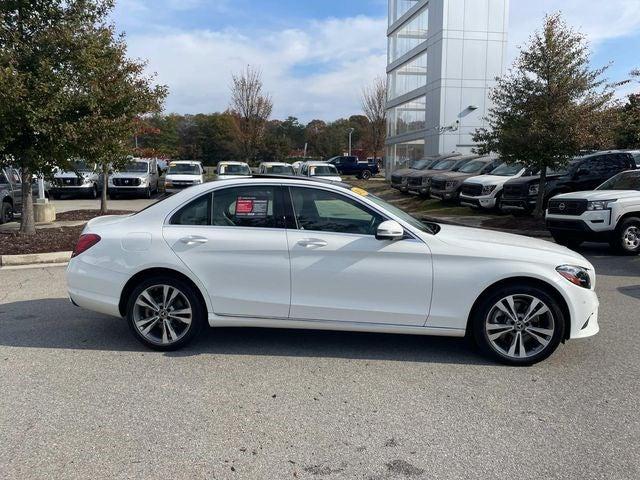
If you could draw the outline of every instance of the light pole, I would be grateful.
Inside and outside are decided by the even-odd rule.
[[[351,156],[352,154],[352,135],[355,130],[354,128],[350,128],[348,131],[349,135],[349,146],[348,155]]]

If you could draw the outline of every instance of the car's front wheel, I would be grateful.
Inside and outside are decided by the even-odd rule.
[[[517,284],[504,288],[498,289],[485,296],[473,313],[471,320],[474,340],[483,353],[502,363],[521,366],[534,364],[547,358],[555,351],[564,336],[565,328],[565,319],[557,300],[541,288],[524,284]]]
[[[616,230],[611,241],[612,248],[623,255],[636,255],[640,254],[640,218],[627,218],[622,222],[620,224]]]
[[[198,334],[205,322],[206,310],[194,288],[189,284],[181,280],[168,277],[154,277],[141,282],[132,292],[128,302],[127,311],[127,320],[136,338],[145,345],[155,350],[166,351],[176,350],[186,345]]]
[[[0,206],[0,224],[2,224],[7,223],[13,219],[13,208],[10,202],[4,201]]]

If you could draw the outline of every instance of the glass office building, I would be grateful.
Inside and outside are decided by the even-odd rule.
[[[469,153],[473,147],[472,134],[476,129],[484,126],[488,108],[488,93],[495,84],[495,79],[505,72],[509,0],[389,0],[387,122],[387,174],[411,160],[425,156],[454,151]]]

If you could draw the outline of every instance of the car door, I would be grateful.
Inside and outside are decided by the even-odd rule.
[[[426,322],[430,305],[432,282],[432,260],[427,244],[408,235],[406,239],[393,242],[376,240],[375,233],[378,225],[387,218],[354,198],[325,188],[310,186],[289,187],[292,212],[296,221],[296,228],[287,232],[291,264],[292,297],[290,318],[295,319],[422,326]]]
[[[168,244],[189,269],[203,282],[210,296],[214,312],[220,315],[286,319],[289,313],[290,299],[290,266],[286,232],[282,212],[282,189],[275,185],[256,184],[251,186],[242,186],[222,188],[197,198],[175,212],[167,221],[164,228],[164,237]]]

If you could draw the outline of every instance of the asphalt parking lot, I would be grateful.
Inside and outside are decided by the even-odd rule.
[[[428,479],[497,478],[640,479],[640,415],[637,404],[640,391],[640,258],[611,257],[603,247],[592,247],[581,251],[597,266],[601,332],[595,338],[570,342],[544,363],[528,368],[509,368],[487,362],[468,347],[464,340],[371,334],[240,329],[211,330],[185,351],[167,354],[148,351],[134,341],[123,321],[75,308],[67,301],[63,267],[0,270],[0,478],[241,478],[264,479],[301,478]]]

